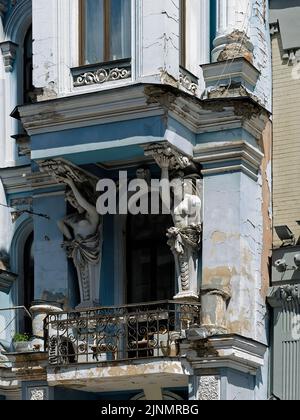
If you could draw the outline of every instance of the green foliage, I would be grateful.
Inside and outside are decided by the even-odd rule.
[[[27,334],[26,333],[22,334],[20,333],[16,333],[13,339],[14,342],[29,342],[30,340],[30,336]]]

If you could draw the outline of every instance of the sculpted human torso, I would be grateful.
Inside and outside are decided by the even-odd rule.
[[[64,219],[64,223],[72,229],[74,235],[74,239],[84,238],[86,237],[94,234],[99,224],[97,221],[90,221],[88,215],[84,214],[85,215],[80,215],[77,213],[68,216]]]
[[[201,225],[201,206],[202,204],[200,198],[195,195],[186,194],[183,200],[179,205],[175,206],[172,212],[172,215],[175,227],[179,229],[194,225]]]
[[[59,222],[59,227],[65,237],[69,240],[86,238],[90,236],[95,234],[99,228],[100,221],[100,217],[97,212],[95,207],[90,204],[80,193],[72,180],[64,179],[64,182],[72,189],[67,194],[67,199],[72,206],[72,207],[76,209],[76,212],[72,214],[67,216]],[[71,227],[72,233],[70,230]]]

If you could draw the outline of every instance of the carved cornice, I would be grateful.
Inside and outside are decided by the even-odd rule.
[[[264,358],[267,346],[256,341],[236,335],[224,335],[222,336],[211,337],[205,340],[200,340],[196,343],[189,344],[185,341],[181,346],[181,352],[186,354],[189,362],[190,362],[196,374],[201,375],[201,371],[209,369],[230,368],[246,373],[256,375],[258,369],[264,366]]]
[[[31,168],[28,164],[28,166],[22,166],[3,169],[0,169],[0,177],[3,183],[6,193],[9,194],[23,193],[30,191],[30,182],[28,181],[28,177],[31,173]]]
[[[182,91],[174,90],[168,86],[138,85],[121,87],[111,90],[104,90],[82,95],[45,101],[23,106],[18,108],[22,122],[26,131],[30,136],[45,133],[90,126],[151,117],[165,117],[164,122],[168,123],[168,117],[174,119],[197,135],[213,132],[243,128],[259,141],[269,117],[267,112],[248,98],[213,100],[204,101]],[[40,156],[39,152],[35,151],[32,157],[37,160]]]
[[[64,176],[67,174],[70,179],[73,179],[74,182],[83,183],[88,182],[92,182],[93,184],[97,183],[98,179],[96,176],[86,171],[65,159],[61,158],[56,158],[58,159],[42,160],[38,162],[41,171],[40,175],[46,174],[47,176],[51,176],[53,180],[57,183],[56,176]]]
[[[46,381],[47,377],[47,372],[46,372],[48,361],[48,357],[47,353],[41,352],[36,352],[34,353],[11,353],[7,355],[9,360],[13,365],[12,372],[15,376],[16,379],[23,381]]]
[[[218,62],[202,65],[203,73],[207,88],[205,96],[209,98],[234,97],[243,97],[248,96],[256,101],[257,99],[253,94],[260,75],[260,73],[253,64],[244,58],[237,58],[228,62],[226,61]]]
[[[194,149],[194,160],[202,165],[202,175],[209,175],[227,172],[240,171],[250,176],[255,180],[258,180],[258,175],[263,157],[263,153],[245,141],[234,141],[230,142],[214,142],[202,145],[197,145]]]
[[[12,72],[14,67],[18,45],[11,41],[7,41],[0,43],[0,47],[3,55],[5,71],[8,72]]]
[[[18,147],[18,152],[19,156],[26,156],[30,157],[31,148],[30,145],[31,141],[29,136],[25,134],[19,134],[11,136],[15,140]]]

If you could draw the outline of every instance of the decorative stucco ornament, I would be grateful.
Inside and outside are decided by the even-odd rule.
[[[220,378],[219,378],[215,376],[203,376],[199,378],[198,398],[197,399],[201,401],[216,401],[220,400]]]
[[[168,243],[172,251],[175,261],[178,292],[174,299],[183,300],[188,299],[195,300],[199,299],[198,273],[199,257],[199,253],[201,245],[202,223],[202,204],[196,181],[200,181],[200,174],[195,174],[186,175],[185,170],[194,164],[191,160],[174,149],[167,146],[154,145],[147,148],[144,153],[148,156],[152,156],[162,171],[161,179],[162,183],[170,182],[170,171],[174,171],[173,176],[172,184],[176,186],[173,190],[174,197],[171,201],[171,188],[169,188],[169,194],[165,195],[165,191],[161,192],[162,203],[167,206],[172,200],[171,213],[173,218],[174,226],[169,229],[167,233]],[[173,183],[175,179],[176,184]]]
[[[73,262],[76,268],[78,279],[80,292],[81,302],[77,309],[82,309],[91,308],[99,304],[100,282],[100,271],[102,256],[103,228],[103,221],[101,216],[97,213],[95,192],[96,188],[92,179],[77,168],[67,164],[63,161],[47,161],[40,164],[41,169],[52,174],[58,183],[67,185],[66,195],[66,199],[75,210],[57,223],[66,240],[61,244],[67,255]]]

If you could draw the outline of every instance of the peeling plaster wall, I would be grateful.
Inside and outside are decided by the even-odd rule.
[[[158,2],[154,2],[150,0],[144,0],[141,2],[142,14],[142,77],[154,75],[160,70],[163,79],[168,75],[176,81],[179,77],[179,0],[162,0]]]
[[[264,153],[264,158],[261,167],[261,177],[263,198],[262,203],[263,229],[263,244],[261,260],[262,270],[262,282],[261,287],[259,290],[264,303],[267,295],[270,284],[270,268],[269,266],[272,253],[272,242],[273,238],[272,227],[273,212],[272,193],[273,182],[272,181],[272,133],[273,127],[270,120],[267,124],[262,136],[262,140]]]
[[[33,0],[33,36],[34,86],[42,90],[37,100],[45,100],[53,98],[96,91],[105,90],[138,82],[151,83],[161,83],[179,87],[180,41],[179,37],[180,31],[179,0],[166,0],[156,1],[146,0],[132,1],[132,61],[131,78],[110,82],[74,87],[70,69],[79,66],[79,15],[78,2],[71,0]],[[187,11],[187,15],[190,23],[187,28],[187,67],[199,80],[199,88],[196,96],[201,96],[205,87],[200,64],[208,63],[210,59],[210,21],[209,17],[210,9],[209,0],[198,1],[190,0]]]
[[[32,4],[33,24],[33,85],[37,88],[42,88],[44,91],[43,99],[47,99],[56,98],[58,91],[58,53],[57,8],[57,0],[33,0]]]
[[[254,60],[253,64],[262,73],[256,86],[255,93],[261,103],[269,110],[271,110],[272,102],[271,104],[272,92],[272,77],[271,54],[271,44],[269,32],[269,0],[253,0],[253,10],[251,18],[251,24],[250,37],[254,47],[254,53],[253,51]]]
[[[203,244],[203,278],[202,289],[209,288],[229,292],[231,296],[226,313],[227,328],[229,333],[239,334],[261,342],[266,343],[265,319],[266,315],[265,303],[260,291],[262,287],[262,273],[261,260],[263,245],[263,219],[261,210],[262,200],[262,186],[245,174],[237,172],[204,177],[204,221]]]

